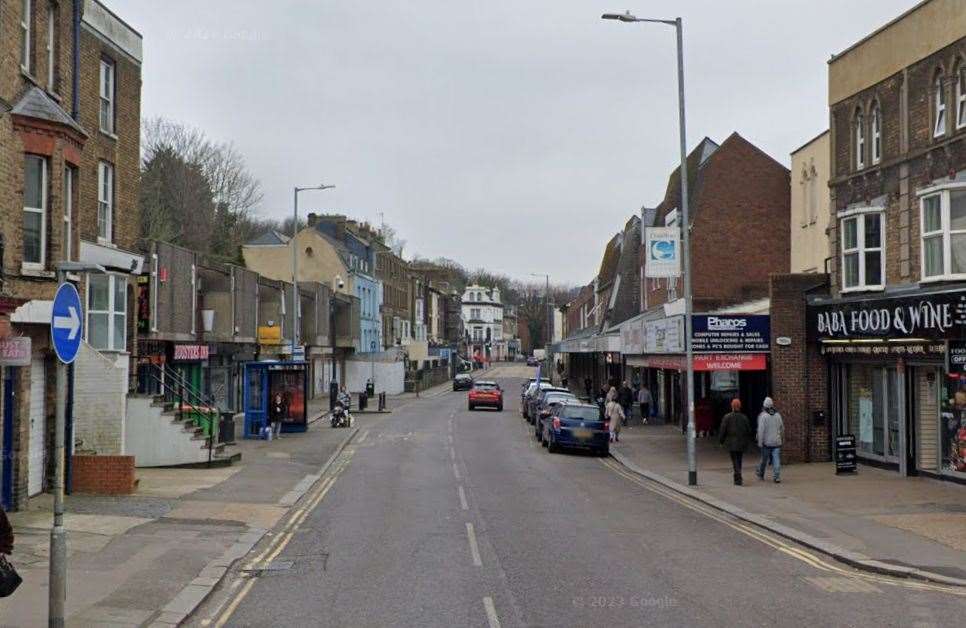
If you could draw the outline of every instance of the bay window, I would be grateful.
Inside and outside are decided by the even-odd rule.
[[[103,351],[126,351],[126,341],[127,301],[126,297],[127,279],[122,275],[102,274],[88,276],[87,309],[87,341],[93,348]]]
[[[924,195],[921,199],[921,276],[923,280],[961,279],[966,278],[966,186],[948,188]]]
[[[48,198],[47,187],[47,162],[45,158],[34,155],[26,155],[24,172],[23,207],[23,265],[28,268],[43,269],[45,265],[46,255],[46,219]]]
[[[851,215],[841,219],[841,271],[843,291],[882,289],[884,285],[884,236],[883,232],[884,216],[882,212],[876,211]]]

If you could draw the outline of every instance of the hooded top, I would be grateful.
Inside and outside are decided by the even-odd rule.
[[[757,444],[761,447],[780,447],[783,442],[783,422],[781,414],[775,409],[773,401],[770,397],[766,397],[763,403],[763,410],[758,417]]]

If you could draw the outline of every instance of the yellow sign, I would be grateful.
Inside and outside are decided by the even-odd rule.
[[[278,345],[282,344],[281,330],[281,326],[258,326],[258,343],[264,345]]]

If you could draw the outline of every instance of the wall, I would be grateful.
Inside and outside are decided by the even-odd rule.
[[[827,130],[791,154],[791,250],[790,273],[824,273],[826,258],[830,256],[828,235],[830,198],[828,185],[830,174],[830,135]]]
[[[345,284],[340,291],[351,295],[348,272],[334,246],[313,228],[305,228],[296,235],[296,243],[299,248],[298,273],[299,281],[315,281],[332,287],[335,276],[341,276]],[[269,279],[292,281],[292,250],[290,245],[244,245],[241,250],[246,267]],[[307,253],[311,248],[311,256]]]
[[[104,455],[95,456],[91,455],[74,455],[72,459],[72,490],[76,493],[86,493],[106,495],[121,495],[134,493],[137,485],[135,474],[135,461],[133,456],[117,455],[108,456]]]
[[[834,104],[882,80],[960,38],[966,33],[966,7],[962,0],[930,0],[919,5],[833,58],[829,63],[829,105]]]
[[[101,455],[114,454],[124,454],[126,411],[127,407],[128,361],[124,354],[101,354],[83,342],[75,362],[74,371],[74,437],[76,444],[76,451]]]
[[[364,392],[368,379],[374,376],[375,390],[377,394],[383,392],[392,395],[402,393],[404,389],[405,369],[405,363],[401,361],[387,361],[387,357],[395,357],[396,351],[381,354],[377,353],[375,361],[347,359],[345,363],[345,375],[346,389],[352,393]]]

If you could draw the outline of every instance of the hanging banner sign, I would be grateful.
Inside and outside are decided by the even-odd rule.
[[[960,291],[897,298],[868,300],[807,307],[807,329],[811,339],[911,338],[934,339],[954,339],[966,337],[966,292]]]
[[[176,361],[202,361],[209,359],[209,347],[206,345],[175,345],[173,359]]]
[[[645,276],[649,278],[673,278],[681,276],[681,254],[680,229],[676,227],[647,227],[645,231]]]

